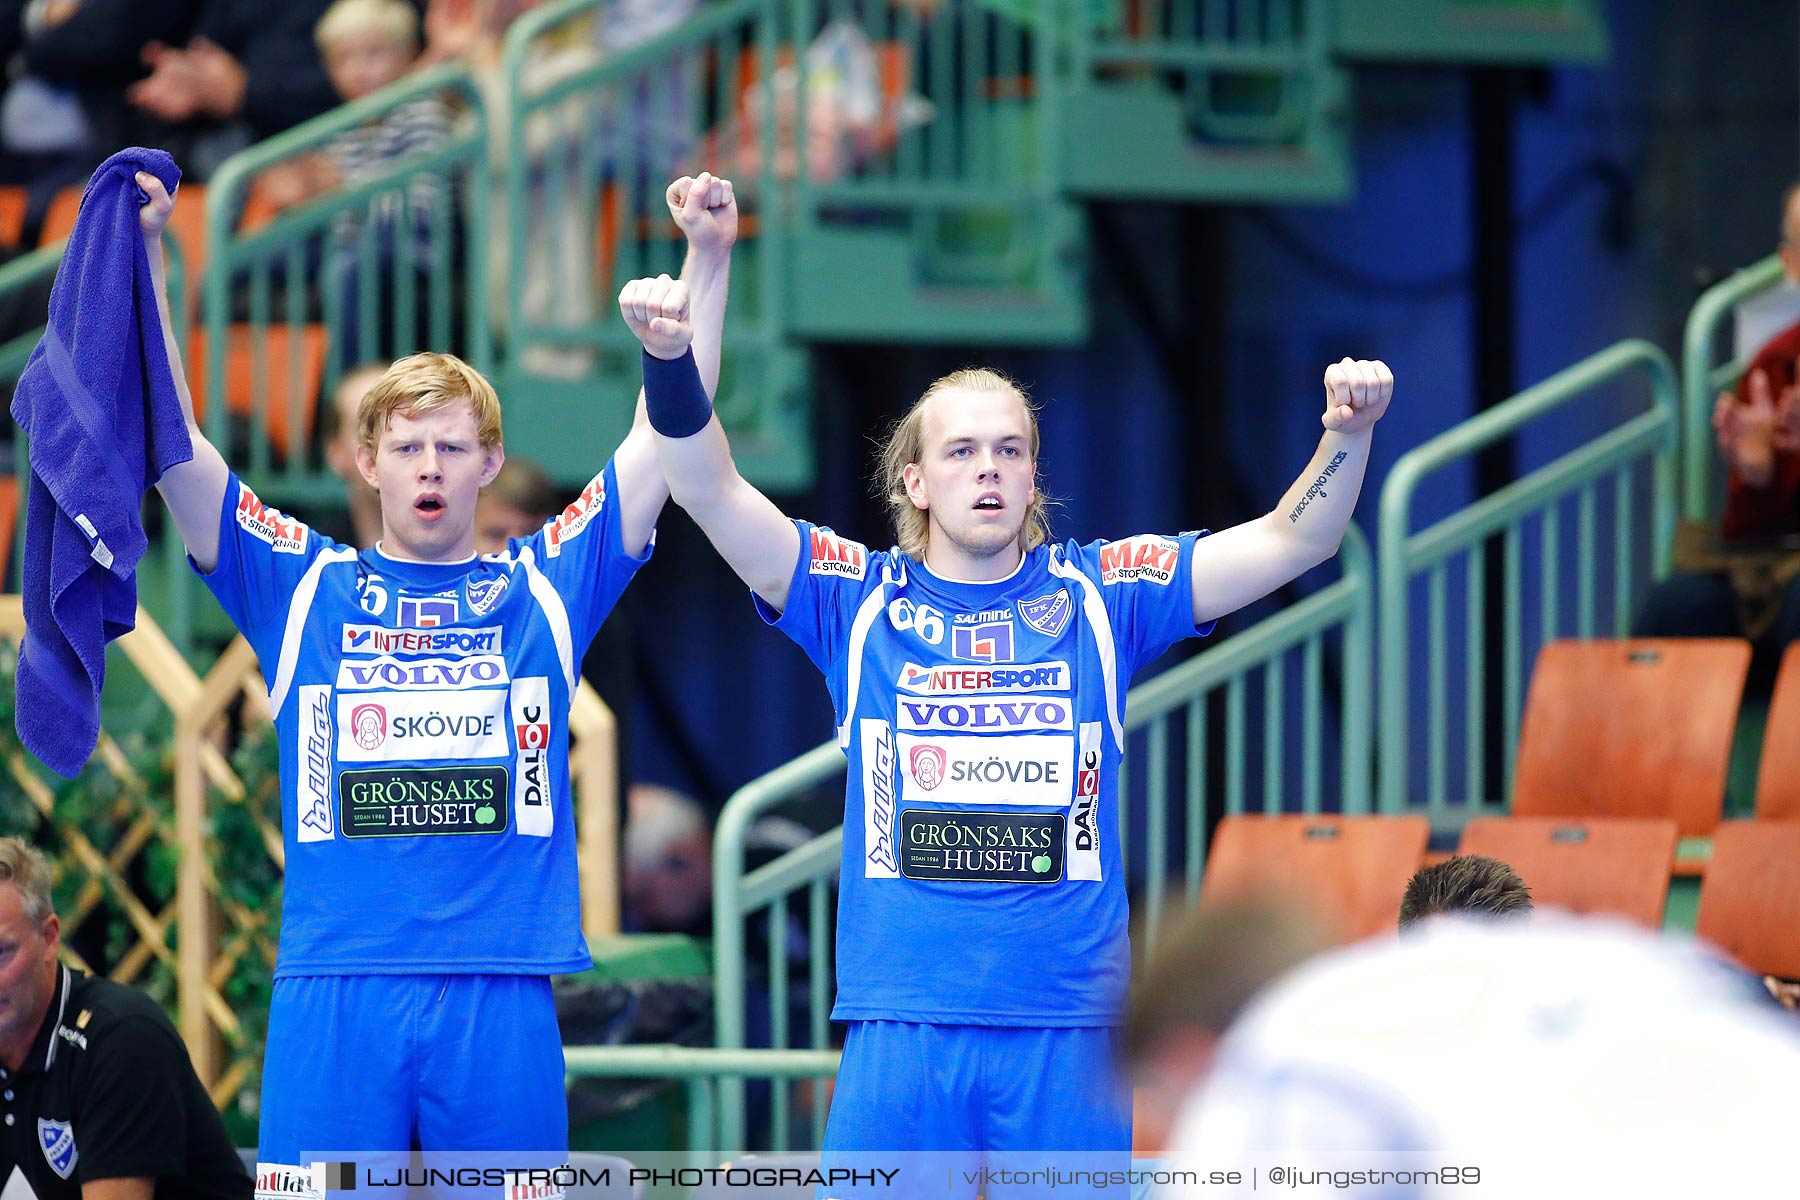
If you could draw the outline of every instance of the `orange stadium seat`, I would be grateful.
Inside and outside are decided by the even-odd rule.
[[[1800,641],[1789,645],[1783,656],[1765,727],[1755,803],[1755,816],[1765,820],[1800,820]]]
[[[180,245],[185,269],[197,276],[203,268],[205,260],[206,189],[204,184],[183,182],[177,189],[178,200],[168,228]],[[66,238],[74,227],[85,185],[70,185],[57,193],[50,204],[40,233],[39,244],[43,245]]]
[[[1396,929],[1401,897],[1411,875],[1419,868],[1429,836],[1429,823],[1420,816],[1282,816],[1228,816],[1217,827],[1202,882],[1201,904],[1245,896],[1271,896],[1296,903],[1321,918],[1345,942]]]
[[[1662,640],[1558,640],[1542,647],[1532,676],[1517,755],[1512,813],[1521,816],[1585,817],[1596,816],[1669,818],[1675,820],[1683,837],[1708,835],[1720,818],[1733,733],[1750,658],[1750,645],[1742,639],[1670,639]]]
[[[1750,820],[1722,822],[1714,833],[1712,854],[1701,891],[1695,933],[1723,949],[1754,972],[1800,980],[1800,822]]]
[[[618,185],[609,182],[602,187],[596,211],[596,226],[594,236],[595,272],[603,289],[615,283],[613,273],[617,262],[621,230],[621,202]]]
[[[62,189],[53,197],[40,230],[39,245],[46,245],[65,239],[73,229],[79,209],[83,188],[77,184]]]
[[[204,184],[183,182],[178,189],[178,199],[167,230],[180,249],[187,313],[195,312],[206,259],[206,192]],[[39,237],[39,246],[47,245],[65,239],[73,229],[78,213],[84,185],[71,185],[57,193],[48,209]]]
[[[241,232],[248,233],[255,231],[270,223],[281,211],[269,198],[266,192],[260,187],[253,187],[245,201],[243,209],[239,216],[238,227]]]
[[[326,328],[317,324],[302,325],[298,346],[293,345],[287,325],[267,326],[263,375],[267,386],[258,389],[255,327],[240,324],[229,327],[225,364],[227,408],[233,414],[248,418],[259,394],[266,410],[266,434],[277,452],[285,456],[293,446],[304,450],[312,433],[328,341]],[[207,330],[196,327],[190,335],[185,361],[197,419],[204,419],[209,390]],[[298,356],[300,427],[297,440],[290,429],[290,398],[296,352]]]
[[[6,590],[7,576],[20,507],[20,490],[18,477],[14,475],[0,475],[0,591]]]
[[[1460,853],[1488,856],[1510,864],[1530,888],[1535,902],[1577,912],[1616,914],[1653,929],[1661,926],[1679,834],[1672,819],[1514,817],[1480,817],[1472,819],[1461,834]]]
[[[0,186],[0,246],[20,247],[23,237],[23,230],[28,204],[27,193],[25,187],[14,185]]]

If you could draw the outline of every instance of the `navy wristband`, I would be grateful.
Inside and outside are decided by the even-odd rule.
[[[713,415],[713,406],[702,385],[691,348],[676,360],[663,360],[645,350],[643,354],[643,375],[648,419],[654,431],[663,436],[679,439],[694,435],[706,427]]]

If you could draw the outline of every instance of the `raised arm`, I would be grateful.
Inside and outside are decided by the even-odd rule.
[[[722,351],[722,330],[728,295],[730,252],[737,235],[737,211],[730,182],[703,172],[696,180],[684,176],[670,185],[665,196],[673,217],[687,236],[688,248],[682,273],[693,327],[692,348],[707,399],[716,396]],[[632,428],[614,456],[625,549],[636,555],[648,541],[669,492],[662,473],[646,413],[644,393],[640,389]]]
[[[177,341],[173,330],[161,238],[175,204],[159,180],[150,174],[139,172],[134,179],[150,198],[140,211],[140,222],[151,272],[166,353],[193,448],[192,460],[166,469],[156,486],[190,555],[201,570],[209,573],[217,563],[220,515],[230,471],[222,457],[198,427]]]
[[[688,290],[684,283],[663,278],[631,281],[620,294],[620,307],[628,325],[645,347],[645,391],[647,412],[662,470],[675,500],[689,513],[739,577],[772,608],[783,610],[801,547],[797,529],[772,502],[739,475],[727,441],[700,381],[704,357],[689,352],[690,341],[695,341]]]
[[[1322,418],[1326,431],[1311,461],[1271,513],[1198,541],[1193,551],[1192,586],[1195,623],[1201,624],[1223,616],[1258,599],[1336,554],[1355,507],[1368,461],[1373,426],[1385,412],[1392,395],[1393,376],[1384,362],[1345,359],[1325,370],[1326,410]]]

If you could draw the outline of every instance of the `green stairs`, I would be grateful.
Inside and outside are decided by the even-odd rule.
[[[1358,62],[1411,61],[1518,64],[1596,60],[1607,52],[1600,0],[951,0],[923,16],[915,5],[844,5],[831,0],[718,0],[657,39],[606,57],[592,51],[602,0],[560,0],[531,10],[508,30],[498,88],[485,90],[463,69],[437,68],[252,147],[222,166],[208,190],[204,319],[217,373],[231,320],[263,338],[300,299],[305,240],[329,229],[338,211],[401,198],[418,176],[435,173],[462,181],[464,258],[434,265],[433,295],[461,289],[466,353],[493,373],[507,409],[507,444],[571,487],[587,479],[628,430],[640,379],[638,354],[612,300],[627,278],[680,269],[682,248],[661,200],[665,181],[708,165],[735,178],[746,218],[736,254],[719,408],[746,477],[777,494],[806,490],[814,478],[810,344],[837,341],[1074,346],[1089,334],[1087,204],[1126,200],[1254,204],[1332,201],[1350,193],[1350,72]],[[239,231],[236,215],[255,175],[425,93],[456,95],[466,118],[449,144],[367,183]],[[339,501],[341,486],[308,454],[274,462],[258,416],[238,468],[266,500],[303,515]],[[219,626],[211,600],[172,564],[147,568],[146,597],[183,646]],[[848,95],[860,69],[872,117],[858,131],[819,138],[810,125],[839,109],[797,98]],[[49,250],[0,271],[0,291],[29,286],[55,265]],[[0,355],[0,373],[15,373],[34,339],[24,337]],[[257,414],[275,390],[271,366],[253,380]],[[807,47],[835,40],[835,56],[808,54]]]
[[[1087,243],[1084,214],[1077,205],[1047,199],[1005,208],[922,204],[882,227],[820,221],[794,240],[795,275],[806,282],[791,294],[787,313],[791,335],[804,340],[927,343],[970,340],[993,344],[1072,345],[1086,340],[1089,313],[1084,299]]]
[[[1376,61],[1404,60],[1482,64],[1532,65],[1556,62],[1594,63],[1605,59],[1607,39],[1601,0],[1335,0],[1334,46],[1346,58]]]
[[[551,178],[613,179],[627,217],[612,230],[622,265],[592,290],[604,297],[642,269],[677,269],[652,180],[709,163],[734,177],[758,226],[740,241],[721,410],[746,475],[773,491],[804,489],[812,479],[808,343],[838,341],[1076,346],[1088,337],[1086,203],[1125,200],[1262,204],[1336,201],[1351,191],[1349,75],[1355,60],[1506,62],[1592,61],[1606,52],[1598,0],[963,0],[924,18],[904,6],[874,6],[862,16],[821,0],[726,0],[650,43],[540,86],[529,82],[532,57],[569,40],[597,10],[599,0],[565,0],[530,13],[508,35],[510,145],[543,144],[546,122],[580,132],[562,149],[508,175],[514,246],[525,244],[532,191]],[[638,368],[608,307],[572,325],[556,314],[529,322],[511,306],[517,344],[543,339],[595,348],[594,377],[576,387],[534,375],[509,354],[504,367],[511,442],[571,481],[589,470],[595,451],[558,435],[555,416],[585,396],[609,414],[594,434],[604,444],[624,429]],[[809,57],[805,48],[844,22],[882,82],[879,146],[848,161],[813,157],[813,122],[826,110],[794,101],[855,76],[851,56]],[[642,130],[673,126],[689,152],[658,160]]]
[[[1284,203],[1343,199],[1351,189],[1345,102],[1348,81],[1340,69],[1325,66],[1315,76],[1264,77],[1242,90],[1270,102],[1266,111],[1237,113],[1242,122],[1222,118],[1207,98],[1214,87],[1204,80],[1188,95],[1148,78],[1123,80],[1088,79],[1074,84],[1067,91],[1063,132],[1065,185],[1071,193],[1090,200],[1130,199],[1214,203]],[[1292,133],[1264,138],[1248,134],[1248,124]],[[1305,92],[1305,100],[1287,102],[1284,111],[1281,92]]]

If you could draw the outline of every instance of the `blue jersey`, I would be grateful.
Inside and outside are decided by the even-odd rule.
[[[1124,700],[1132,673],[1195,630],[1190,578],[1194,534],[1038,547],[1004,580],[969,584],[940,578],[899,551],[879,552],[799,521],[802,549],[782,614],[762,613],[802,647],[827,678],[849,771],[840,893],[835,1019],[1055,1027],[1118,1024],[1128,975],[1127,900],[1115,805]]]
[[[610,463],[566,510],[529,539],[510,541],[507,552],[450,564],[421,564],[342,546],[265,505],[233,474],[222,505],[218,564],[204,580],[259,656],[279,742],[286,880],[276,976],[433,973],[546,974],[586,970],[592,963],[581,932],[576,849],[569,790],[567,719],[582,653],[643,559],[623,551],[613,467]]]

